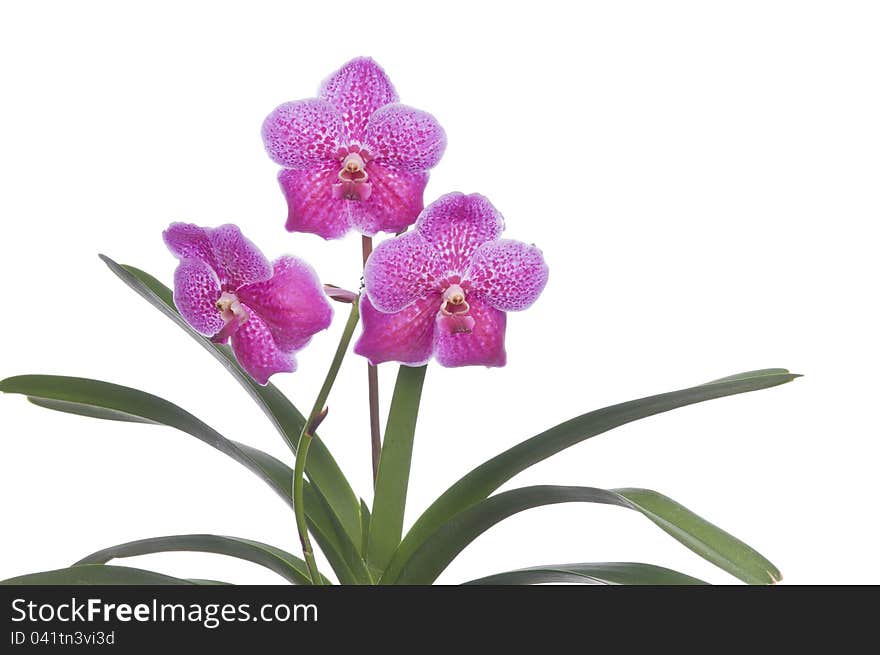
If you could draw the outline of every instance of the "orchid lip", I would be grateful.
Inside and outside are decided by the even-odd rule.
[[[341,169],[338,173],[338,182],[334,183],[332,189],[332,194],[335,199],[342,199],[356,201],[367,201],[372,193],[372,185],[368,182],[369,176],[366,170],[366,162],[368,155],[366,151],[355,146],[345,149],[341,149],[339,155],[342,163]]]
[[[444,292],[442,296],[442,302],[440,310],[442,314],[448,316],[462,314],[467,314],[470,308],[465,299],[466,295],[464,289],[458,284],[451,284]]]
[[[236,294],[226,291],[225,290],[217,301],[215,305],[220,312],[223,319],[227,324],[234,322],[240,325],[248,320],[248,314],[244,307],[241,303]]]
[[[465,334],[473,331],[475,324],[474,318],[469,315],[470,306],[466,301],[466,292],[459,283],[452,283],[444,291],[441,299],[442,301],[438,315],[438,321],[443,328],[454,334]]]
[[[338,174],[339,180],[343,182],[366,182],[369,176],[365,169],[366,163],[361,154],[357,152],[353,152],[346,155],[342,162],[342,167]]]
[[[368,182],[347,180],[336,183],[332,185],[332,195],[334,199],[342,199],[354,201],[367,201],[372,194],[372,184]]]

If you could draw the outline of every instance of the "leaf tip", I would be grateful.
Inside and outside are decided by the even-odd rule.
[[[23,376],[13,376],[0,380],[0,392],[7,393],[15,393],[15,383]]]

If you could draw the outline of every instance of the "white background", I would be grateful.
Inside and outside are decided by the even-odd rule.
[[[308,258],[327,282],[357,287],[360,243],[356,234],[336,243],[283,231],[286,207],[258,134],[262,119],[277,103],[313,95],[320,80],[352,56],[369,54],[387,69],[404,102],[432,112],[446,128],[450,143],[427,188],[426,201],[452,190],[485,193],[506,216],[509,237],[539,244],[551,268],[550,284],[536,306],[509,319],[507,368],[429,369],[414,456],[407,522],[471,467],[549,426],[594,408],[755,368],[787,367],[806,376],[782,387],[698,405],[632,424],[583,443],[525,472],[504,488],[538,483],[657,488],[753,545],[778,565],[789,583],[878,583],[877,489],[877,239],[880,124],[878,13],[874,2],[395,3],[338,1],[333,3],[4,3],[0,19],[0,215],[2,219],[0,376],[49,372],[99,378],[158,393],[191,411],[228,436],[290,459],[284,444],[238,385],[179,329],[120,283],[95,256],[101,251],[170,282],[175,264],[159,235],[170,220],[238,224],[271,258],[286,252]],[[0,520],[3,534],[0,578],[64,566],[101,547],[147,536],[202,532],[243,536],[298,551],[292,515],[264,484],[220,453],[173,429],[98,421],[44,411],[15,396],[0,397]],[[439,579],[449,584],[525,565],[584,561],[644,561],[669,566],[720,584],[735,581],[685,549],[638,514],[610,506],[561,505],[520,514],[478,538]],[[343,367],[322,433],[357,491],[371,500],[364,361],[352,356]],[[170,554],[123,561],[180,576],[267,583],[281,579],[254,565],[211,555]],[[338,305],[335,323],[299,356],[300,371],[274,380],[303,409],[312,403],[343,324],[345,308]],[[381,367],[383,406],[388,402],[396,366]]]

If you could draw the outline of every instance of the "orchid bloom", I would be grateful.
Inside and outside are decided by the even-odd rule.
[[[412,232],[380,243],[367,261],[364,273],[365,293],[361,301],[363,332],[354,350],[374,363],[395,361],[412,366],[424,365],[433,355],[442,366],[452,367],[470,365],[503,366],[506,362],[505,344],[506,312],[526,309],[538,298],[548,280],[548,269],[538,247],[499,237],[504,229],[503,218],[486,198],[477,194],[450,193],[423,209]]]
[[[180,261],[174,276],[174,302],[181,315],[194,330],[218,343],[231,342],[232,351],[242,368],[259,383],[265,385],[274,373],[296,370],[295,353],[306,345],[312,336],[330,325],[332,310],[314,270],[302,260],[288,256],[281,257],[271,264],[235,225],[205,228],[183,223],[172,223],[163,235],[166,245]]]
[[[446,139],[443,129],[430,114],[398,103],[398,96],[386,73],[370,58],[355,58],[322,82],[317,98],[284,103],[275,109],[262,124],[262,135],[268,155],[284,168],[279,174],[279,181],[288,203],[289,212],[286,227],[288,231],[314,233],[326,239],[340,238],[353,228],[369,237],[380,231],[399,232],[411,225],[423,207],[423,192],[428,179],[428,170],[437,164],[445,149]]]

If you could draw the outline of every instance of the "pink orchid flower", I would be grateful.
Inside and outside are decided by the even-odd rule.
[[[538,247],[499,237],[504,229],[503,218],[486,198],[477,194],[450,193],[442,197],[423,210],[412,232],[380,243],[367,261],[364,273],[365,293],[361,302],[363,331],[354,351],[374,363],[394,361],[413,366],[425,364],[433,355],[442,366],[452,367],[470,365],[503,366],[506,362],[505,344],[506,312],[526,309],[538,298],[548,280],[548,269]]]
[[[275,372],[293,372],[296,368],[295,353],[306,345],[314,334],[329,327],[332,317],[332,310],[314,270],[302,260],[288,256],[281,257],[271,264],[235,225],[205,228],[183,223],[172,223],[163,235],[166,245],[180,261],[174,276],[174,302],[180,313],[193,329],[219,343],[230,341],[235,358],[253,379],[264,386]]]
[[[279,173],[279,181],[288,203],[289,212],[286,227],[288,231],[314,233],[326,239],[340,238],[352,228],[370,237],[380,231],[400,232],[413,223],[423,207],[423,192],[428,179],[428,170],[437,164],[445,149],[446,139],[443,129],[430,114],[398,103],[398,95],[384,71],[370,58],[356,58],[346,64],[323,82],[316,98],[283,103],[264,120],[262,135],[267,152],[273,160],[285,168]]]

